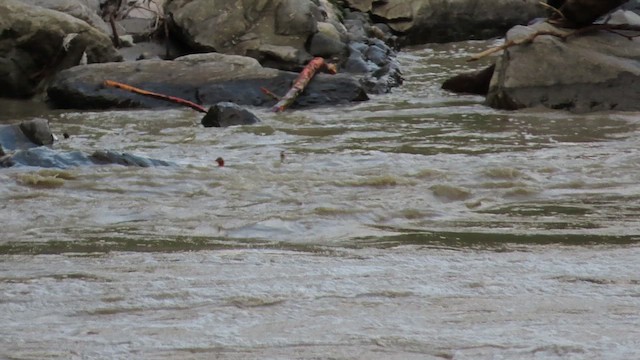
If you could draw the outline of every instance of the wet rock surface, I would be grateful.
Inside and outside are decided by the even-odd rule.
[[[0,125],[0,146],[5,150],[13,150],[26,149],[44,145],[50,145],[55,141],[47,120],[37,118],[32,120],[22,122],[18,124]]]
[[[62,108],[90,109],[119,107],[123,108],[144,107],[148,108],[173,106],[166,102],[117,89],[108,88],[103,85],[105,79],[124,82],[140,88],[186,99],[201,104],[213,104],[225,101],[241,105],[272,106],[276,101],[262,92],[260,88],[266,88],[276,94],[284,95],[297,75],[295,73],[261,67],[253,58],[212,53],[188,56],[172,61],[150,60],[134,62],[89,65],[66,70],[57,76],[48,91],[49,98],[55,106]],[[358,80],[347,74],[330,75],[326,74],[317,74],[305,91],[296,101],[295,105],[299,107],[340,104],[346,102],[367,100],[366,93]]]
[[[242,125],[249,125],[259,123],[260,119],[251,112],[234,103],[228,102],[220,102],[210,108],[206,115],[202,118],[201,123],[204,127],[224,127]]]
[[[486,101],[492,107],[507,109],[541,106],[578,112],[586,112],[608,110],[640,110],[640,69],[638,65],[640,58],[640,42],[637,38],[632,40],[611,32],[601,31],[595,33],[571,37],[565,41],[553,36],[539,36],[530,44],[508,48],[498,60]],[[537,30],[546,30],[562,33],[570,30],[556,28],[546,22],[529,27],[516,27],[508,32],[507,39],[514,39],[528,36]]]
[[[116,165],[136,167],[169,166],[174,164],[161,160],[146,158],[129,153],[125,153],[106,150],[102,150],[96,151],[90,154],[86,154],[80,151],[59,151],[46,147],[38,147],[29,149],[19,150],[0,158],[0,167],[11,167],[18,166],[48,168],[59,168],[61,169],[82,166],[101,165]]]
[[[65,168],[78,166],[111,164],[140,167],[163,166],[173,165],[165,161],[147,158],[127,153],[116,152],[107,150],[100,150],[88,155],[78,151],[68,151],[64,152],[56,150],[51,147],[54,143],[55,138],[46,119],[37,118],[16,124],[0,125],[0,168],[4,167],[23,166],[47,168]]]

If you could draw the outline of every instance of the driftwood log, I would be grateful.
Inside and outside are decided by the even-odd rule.
[[[555,10],[550,15],[549,20],[556,25],[565,27],[578,28],[590,25],[597,19],[605,15],[614,9],[629,1],[627,0],[547,0],[547,5]]]

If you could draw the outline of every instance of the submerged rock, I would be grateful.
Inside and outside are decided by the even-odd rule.
[[[532,43],[508,48],[498,60],[486,101],[488,105],[496,108],[511,109],[539,106],[576,112],[584,112],[606,110],[640,110],[640,44],[638,37],[631,40],[617,34],[605,31],[600,31],[571,37],[565,40],[552,36],[538,36]],[[556,28],[547,23],[540,23],[529,27],[517,26],[507,33],[507,40],[525,37],[538,30],[545,30],[563,33],[570,30]]]
[[[102,164],[113,164],[142,167],[159,166],[168,166],[173,164],[161,160],[151,159],[130,154],[104,150],[97,151],[90,155],[77,151],[63,152],[55,150],[50,147],[55,141],[46,119],[34,119],[29,121],[24,121],[19,124],[5,125],[0,125],[0,167],[25,166],[48,168],[64,168],[87,165]]]
[[[209,109],[207,113],[200,122],[205,127],[224,127],[242,125],[250,125],[260,122],[259,118],[249,111],[241,107],[234,103],[228,102],[220,102]]]
[[[12,150],[27,149],[44,145],[51,145],[54,141],[54,137],[49,127],[48,120],[38,118],[28,121],[24,121],[19,124],[4,125],[0,125],[0,146],[6,150]]]
[[[169,166],[174,164],[166,161],[148,158],[135,155],[128,153],[123,153],[106,150],[100,150],[93,153],[87,157],[93,164],[111,164],[127,166],[141,167],[164,166]]]
[[[65,152],[57,151],[48,147],[42,146],[42,147],[20,150],[0,158],[0,167],[26,166],[30,167],[51,168],[66,168],[93,165],[104,165],[109,164],[138,167],[167,166],[173,165],[172,163],[162,160],[152,159],[131,154],[105,150],[96,151],[88,155],[79,151],[69,151]]]

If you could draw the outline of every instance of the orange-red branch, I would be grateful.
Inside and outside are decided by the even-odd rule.
[[[151,97],[165,101],[189,107],[195,110],[203,113],[207,113],[207,109],[200,105],[185,99],[153,92],[134,87],[130,85],[125,84],[110,80],[105,80],[103,85],[107,86],[117,88],[128,91],[138,94],[146,96]]]
[[[329,73],[333,74],[337,73],[335,64],[328,63],[321,57],[315,57],[307,64],[295,80],[292,86],[286,94],[272,107],[272,111],[279,112],[284,110],[294,103],[295,99],[302,93],[317,71],[325,69]]]

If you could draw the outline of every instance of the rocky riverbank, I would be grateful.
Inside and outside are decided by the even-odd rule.
[[[402,74],[395,57],[401,45],[493,36],[514,25],[541,14],[534,1],[493,1],[481,6],[472,5],[473,1],[433,4],[428,1],[367,1],[291,0],[245,2],[194,0],[157,0],[130,2],[117,8],[112,0],[6,0],[0,6],[1,13],[8,14],[0,22],[3,37],[0,41],[0,81],[6,84],[0,96],[19,98],[40,97],[49,101],[53,107],[96,108],[131,106],[168,106],[164,103],[135,97],[124,92],[101,89],[101,79],[136,79],[134,85],[147,86],[207,104],[217,101],[231,101],[243,104],[269,105],[270,98],[258,94],[260,86],[268,85],[273,91],[286,89],[291,78],[315,55],[330,59],[339,65],[340,76],[319,76],[318,85],[326,84],[316,91],[312,88],[296,104],[300,107],[362,100],[364,93],[385,93],[402,83]],[[248,77],[246,67],[232,68],[239,58],[222,56],[202,57],[196,62],[181,56],[203,52],[240,56],[256,59],[253,75]],[[205,69],[228,69],[221,79]],[[96,99],[96,93],[109,92],[108,99]],[[212,88],[220,95],[213,96],[202,86]]]
[[[503,35],[506,30],[545,15],[545,9],[534,0],[453,1],[293,0],[263,1],[154,0],[132,1],[120,6],[114,0],[5,0],[0,5],[0,12],[6,14],[0,21],[0,82],[4,83],[0,96],[16,98],[41,98],[57,108],[159,107],[168,104],[102,86],[104,79],[116,80],[208,105],[223,101],[269,107],[276,101],[259,90],[263,87],[283,95],[294,77],[311,58],[319,56],[338,64],[339,76],[319,75],[296,103],[296,107],[332,105],[346,102],[366,100],[368,94],[383,94],[402,84],[402,72],[396,59],[397,50],[406,45],[484,38]],[[633,63],[638,61],[640,46],[636,39],[599,32],[582,37],[574,43],[560,44],[544,37],[535,40],[534,45],[508,49],[498,62],[495,72],[485,71],[480,82],[464,77],[453,89],[488,94],[487,105],[511,109],[538,105],[579,111],[636,109],[636,92],[620,90],[638,83]],[[575,94],[565,95],[568,87],[574,93],[589,94],[578,99]],[[562,71],[540,71],[540,64]],[[628,100],[615,102],[621,95],[630,95]],[[508,38],[525,30],[513,29]],[[545,42],[552,46],[547,50],[541,49]],[[614,89],[604,95],[601,88]],[[589,76],[594,69],[602,75]],[[554,51],[554,46],[561,46],[562,52]],[[576,64],[566,63],[575,58]],[[586,52],[580,49],[598,49]]]

